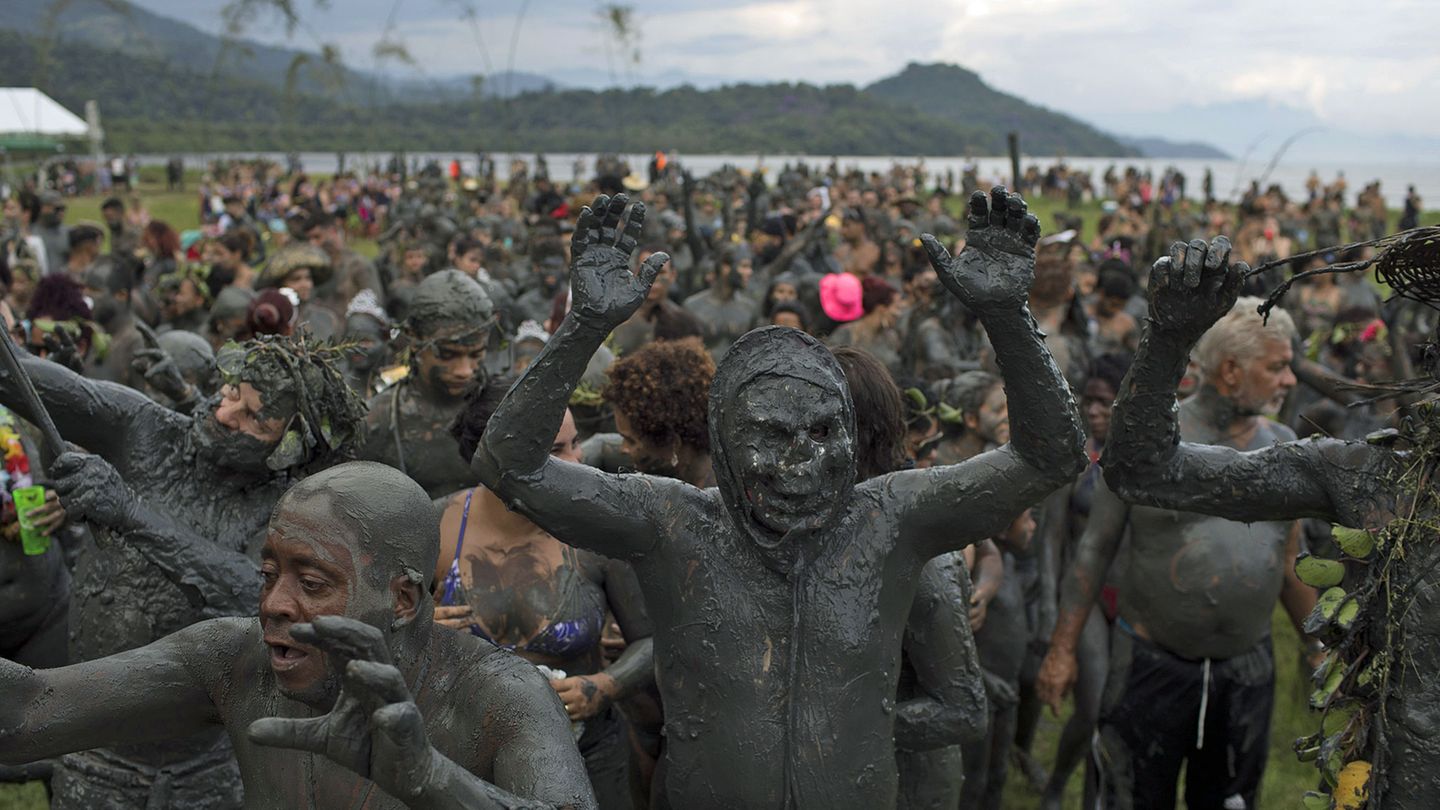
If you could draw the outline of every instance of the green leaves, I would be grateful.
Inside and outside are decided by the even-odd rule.
[[[1306,584],[1318,588],[1326,588],[1339,585],[1344,578],[1345,568],[1341,562],[1312,556],[1307,553],[1301,553],[1295,565],[1295,571],[1299,579]]]
[[[1332,527],[1332,536],[1339,547],[1346,555],[1358,559],[1367,559],[1375,549],[1375,539],[1371,533],[1362,529],[1354,529],[1336,525]]]

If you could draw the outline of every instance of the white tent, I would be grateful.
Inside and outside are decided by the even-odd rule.
[[[36,88],[0,88],[0,135],[24,135],[58,137],[84,137],[89,130],[85,121]]]

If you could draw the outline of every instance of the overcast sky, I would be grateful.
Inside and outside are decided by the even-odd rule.
[[[294,0],[310,27],[289,39],[275,17],[247,32],[254,40],[313,49],[319,41],[338,43],[353,67],[367,68],[393,8],[398,8],[394,33],[430,76],[501,72],[512,59],[515,70],[539,73],[571,86],[598,86],[619,80],[667,86],[686,80],[705,87],[724,82],[782,80],[865,84],[896,72],[910,61],[953,61],[975,70],[993,87],[1096,121],[1107,117],[1097,112],[1143,113],[1241,100],[1265,100],[1307,110],[1330,126],[1440,137],[1440,3],[1435,0],[1301,0],[768,0],[727,2],[633,0],[643,56],[637,68],[607,57],[607,37],[592,0],[333,0],[325,10],[311,0]],[[145,8],[218,32],[221,0],[133,0]],[[473,25],[463,12],[475,8]]]

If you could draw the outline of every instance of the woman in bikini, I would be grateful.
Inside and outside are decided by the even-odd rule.
[[[614,703],[653,682],[652,630],[634,575],[627,566],[594,553],[569,547],[506,506],[490,491],[479,486],[442,498],[441,543],[436,572],[436,621],[450,627],[475,634],[534,663],[549,677],[575,727],[577,741],[602,810],[631,809],[626,739]],[[514,380],[501,377],[471,391],[452,429],[464,458],[471,458],[489,419]],[[611,666],[605,666],[600,642],[608,611],[614,615],[628,644],[625,651]],[[554,457],[579,464],[581,456],[573,419],[568,413],[550,451]]]

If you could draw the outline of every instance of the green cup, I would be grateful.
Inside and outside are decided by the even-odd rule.
[[[45,488],[37,485],[15,489],[12,493],[16,508],[16,514],[21,530],[22,547],[24,554],[34,556],[44,555],[49,551],[52,539],[36,529],[30,519],[30,513],[45,503]]]

